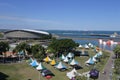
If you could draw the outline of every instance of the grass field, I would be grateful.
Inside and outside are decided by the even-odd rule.
[[[27,79],[36,80],[47,80],[46,78],[41,76],[41,73],[34,68],[30,66],[27,62],[24,61],[20,63],[6,64],[0,64],[0,72],[1,72],[7,75],[8,77],[7,76],[6,80],[29,80]],[[44,62],[43,65],[50,70],[56,75],[51,79],[49,80],[70,80],[66,77],[66,73],[72,70],[73,69],[68,69],[67,71],[63,72],[60,71],[56,69],[52,66],[51,65]],[[84,69],[76,70],[80,73],[82,73],[88,71],[94,67],[92,66],[85,66],[85,61],[86,61],[90,58],[88,57],[75,57],[75,61],[76,60],[80,63],[83,68]],[[96,68],[101,72],[105,64],[108,59],[110,54],[107,52],[103,52],[103,55],[101,59],[101,62],[97,62],[99,63],[95,64],[95,68]],[[88,49],[90,56],[95,55],[94,51],[90,49],[89,51]],[[63,63],[68,67],[70,67],[69,64]],[[91,78],[90,80],[92,80]]]

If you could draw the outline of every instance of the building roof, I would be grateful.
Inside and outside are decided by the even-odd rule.
[[[16,31],[22,31],[29,32],[38,33],[42,34],[49,35],[49,33],[44,31],[35,30],[29,29],[22,29],[18,30],[14,30],[6,31],[5,33]]]
[[[22,29],[22,30],[31,32],[40,33],[44,34],[49,35],[49,33],[44,31],[35,30],[29,29]]]

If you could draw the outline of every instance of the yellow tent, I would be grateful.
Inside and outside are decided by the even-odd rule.
[[[50,63],[53,67],[56,63],[54,59],[50,62]]]
[[[42,60],[46,61],[44,62],[50,62],[51,60],[48,56]]]

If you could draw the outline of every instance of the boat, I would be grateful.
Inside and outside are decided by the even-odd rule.
[[[111,38],[115,38],[119,36],[115,31],[113,35],[112,33],[110,36]]]

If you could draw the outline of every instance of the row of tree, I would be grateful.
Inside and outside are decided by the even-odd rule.
[[[113,52],[115,53],[115,59],[114,63],[115,71],[116,74],[120,74],[120,45],[118,45],[114,48]]]
[[[18,44],[13,51],[14,53],[17,52],[15,53],[22,51],[26,54],[24,54],[25,56],[29,55],[33,55],[33,57],[39,59],[37,60],[42,60],[45,56],[46,58],[46,52],[49,53],[53,53],[54,55],[58,55],[58,53],[62,53],[71,51],[73,49],[77,46],[79,45],[76,43],[71,39],[57,39],[53,38],[49,44],[47,49],[46,49],[42,46],[43,45],[37,44],[30,46],[28,43],[24,42]],[[3,51],[4,52],[8,51],[10,47],[8,43],[6,42],[0,42],[0,51],[1,55]]]

